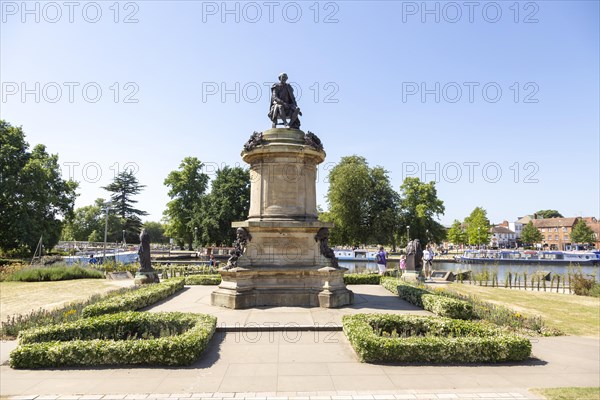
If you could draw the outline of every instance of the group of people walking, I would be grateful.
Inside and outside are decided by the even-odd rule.
[[[427,280],[431,279],[432,264],[434,253],[432,249],[428,246],[422,253],[423,268],[424,278]],[[376,255],[376,261],[378,269],[379,274],[382,275],[384,274],[387,268],[388,258],[388,254],[382,245]],[[406,270],[406,255],[401,255],[399,262],[399,271],[400,275],[404,274]]]

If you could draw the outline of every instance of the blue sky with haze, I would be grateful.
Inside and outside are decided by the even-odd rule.
[[[357,154],[386,169],[397,191],[406,175],[437,181],[438,196],[445,202],[444,225],[468,215],[477,205],[485,208],[492,223],[513,219],[540,209],[557,209],[566,216],[599,216],[600,169],[599,164],[599,3],[595,1],[404,2],[400,1],[269,2],[131,1],[22,2],[1,1],[0,38],[1,118],[23,127],[31,146],[43,142],[51,153],[58,153],[64,176],[80,181],[78,208],[108,195],[101,187],[109,183],[118,169],[133,165],[140,183],[147,186],[138,199],[140,208],[150,212],[149,219],[159,220],[169,198],[162,180],[187,156],[199,157],[213,176],[217,166],[242,164],[239,151],[252,132],[268,129],[269,86],[284,70],[296,88],[303,130],[315,132],[323,142],[328,156],[319,169],[318,203],[326,209],[327,171],[344,156]]]

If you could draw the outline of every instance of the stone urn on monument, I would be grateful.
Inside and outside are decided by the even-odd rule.
[[[317,165],[324,161],[325,155],[321,141],[312,132],[305,133],[299,129],[301,112],[296,103],[292,88],[287,82],[287,74],[280,74],[278,83],[271,87],[271,105],[268,115],[272,123],[272,128],[262,132],[254,132],[241,153],[242,159],[250,165],[251,189],[249,215],[246,221],[234,222],[232,226],[236,231],[235,248],[226,266],[220,269],[222,282],[217,290],[212,293],[212,304],[237,309],[261,306],[339,307],[353,303],[353,293],[344,285],[343,276],[346,269],[339,266],[332,250],[328,245],[329,230],[334,224],[317,220],[316,188]]]

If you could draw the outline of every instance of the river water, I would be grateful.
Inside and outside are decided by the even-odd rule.
[[[598,265],[594,266],[560,265],[549,265],[545,264],[541,265],[521,264],[468,264],[439,261],[434,261],[432,269],[436,271],[471,271],[475,273],[486,270],[498,273],[498,281],[502,282],[509,273],[520,273],[527,272],[529,276],[537,271],[545,271],[553,274],[565,275],[571,272],[576,272],[580,271],[584,274],[594,276],[598,283],[600,280],[600,269]],[[354,261],[340,261],[339,265],[348,269],[347,273],[363,273],[368,271],[377,272],[377,267],[375,262]],[[388,268],[397,263],[397,261],[388,262]]]

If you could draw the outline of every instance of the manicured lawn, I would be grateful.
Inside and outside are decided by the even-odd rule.
[[[548,400],[596,400],[600,399],[600,387],[582,388],[561,388],[539,389],[532,389],[532,391],[543,396]]]
[[[0,320],[5,321],[7,316],[15,314],[25,314],[40,308],[51,309],[72,301],[85,300],[94,294],[101,294],[126,286],[134,284],[132,280],[124,281],[115,281],[100,279],[82,279],[76,280],[49,282],[0,282]]]
[[[539,315],[545,320],[547,325],[558,329],[569,335],[600,337],[600,299],[598,298],[540,291],[531,291],[485,287],[467,284],[454,283],[443,287],[463,294],[474,295],[479,299],[506,306],[530,316]]]

